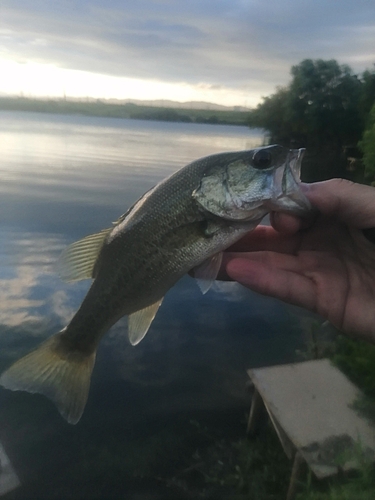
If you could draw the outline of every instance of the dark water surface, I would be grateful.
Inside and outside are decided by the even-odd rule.
[[[236,436],[244,432],[249,399],[245,389],[247,368],[293,360],[301,339],[299,321],[282,303],[253,294],[236,284],[218,284],[203,297],[192,278],[184,277],[167,295],[147,336],[136,348],[129,345],[126,333],[126,319],[121,320],[104,338],[99,348],[88,403],[81,421],[75,427],[64,422],[53,405],[42,396],[0,389],[0,438],[21,480],[22,487],[6,496],[10,499],[61,499],[122,498],[131,499],[188,498],[187,494],[170,486],[171,482],[186,467],[200,442],[200,433],[191,421],[214,428],[219,435]],[[91,283],[64,284],[56,274],[55,263],[62,249],[75,240],[109,226],[143,193],[161,179],[192,160],[216,152],[253,148],[262,143],[262,133],[242,127],[219,126],[0,112],[0,371],[68,323]]]

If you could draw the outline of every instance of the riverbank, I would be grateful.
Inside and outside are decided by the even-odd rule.
[[[186,498],[219,499],[232,498],[239,500],[266,500],[286,498],[292,467],[292,463],[285,454],[273,426],[265,414],[257,433],[249,440],[243,435],[246,423],[242,418],[243,434],[238,433],[233,437],[203,423],[191,422],[205,439],[199,446],[191,458],[169,482],[169,486],[186,494]],[[299,352],[300,360],[317,359],[328,357],[342,372],[362,389],[364,396],[354,403],[353,408],[375,426],[375,347],[363,341],[355,340],[340,335],[331,337],[317,323],[313,322],[309,325],[311,332],[311,339],[307,343],[305,352]],[[336,458],[338,467],[350,457],[359,464],[358,469],[350,474],[340,474],[324,481],[319,481],[311,474],[305,474],[301,479],[296,500],[372,500],[375,496],[375,485],[374,464],[362,451],[360,443],[357,449],[338,452]]]
[[[247,126],[248,122],[248,113],[244,111],[230,110],[202,109],[193,109],[165,107],[159,106],[141,105],[132,103],[116,104],[111,103],[100,100],[94,101],[73,101],[61,99],[54,99],[48,100],[27,98],[23,97],[0,97],[0,110],[11,111],[24,111],[60,114],[75,114],[91,116],[148,120],[193,123],[198,123]]]

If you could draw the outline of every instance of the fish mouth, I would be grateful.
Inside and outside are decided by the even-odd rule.
[[[299,149],[290,149],[284,164],[274,172],[272,196],[270,203],[274,211],[290,211],[294,213],[301,214],[311,211],[311,205],[309,201],[301,190],[300,185],[301,182],[300,177],[302,160],[306,151],[303,147]]]
[[[299,149],[293,149],[289,150],[289,153],[287,159],[287,166],[285,169],[286,172],[288,166],[297,181],[300,182],[301,167],[302,161],[303,158],[306,151],[305,147]]]

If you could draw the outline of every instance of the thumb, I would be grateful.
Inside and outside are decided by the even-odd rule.
[[[331,179],[331,180],[309,184],[301,183],[301,188],[310,201],[322,214],[340,219],[344,223],[361,229],[366,228],[375,227],[375,188],[373,187],[354,183],[344,179]]]

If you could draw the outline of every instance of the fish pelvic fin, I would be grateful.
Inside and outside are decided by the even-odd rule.
[[[134,346],[138,344],[142,340],[146,334],[161,304],[164,299],[160,299],[160,300],[149,306],[143,309],[129,315],[128,322],[128,334],[130,343]]]
[[[193,275],[196,280],[199,287],[204,295],[211,287],[213,283],[216,279],[221,265],[223,253],[220,252],[207,259],[199,265],[193,269]]]
[[[95,360],[96,351],[89,355],[75,352],[69,352],[63,345],[60,338],[65,329],[41,344],[38,348],[17,361],[0,376],[0,383],[4,388],[16,391],[20,390],[32,393],[39,393],[51,399],[56,405],[61,415],[71,424],[75,424],[80,420],[87,400],[90,384],[91,375]]]

